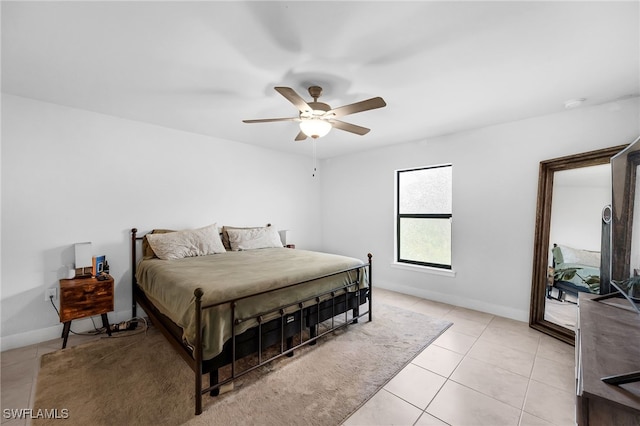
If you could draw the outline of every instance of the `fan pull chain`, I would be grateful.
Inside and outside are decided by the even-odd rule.
[[[313,152],[313,172],[312,177],[316,177],[315,176],[317,169],[316,149],[316,138],[313,138],[312,140]]]

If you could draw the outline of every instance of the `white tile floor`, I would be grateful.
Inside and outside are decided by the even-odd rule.
[[[454,324],[419,355],[370,400],[346,421],[344,425],[492,425],[555,425],[575,425],[575,360],[573,347],[529,328],[526,323],[378,289],[375,299],[431,316],[450,320]]]
[[[375,302],[390,304],[453,322],[453,326],[429,346],[345,422],[345,426],[358,425],[462,425],[515,425],[574,425],[575,400],[574,383],[574,347],[528,328],[528,324],[376,288]],[[61,338],[48,342],[3,352],[1,356],[1,408],[31,407],[33,402],[39,360],[42,354],[60,349]],[[95,337],[70,336],[69,347],[84,342]],[[2,417],[2,426],[25,425],[25,421],[9,420]]]

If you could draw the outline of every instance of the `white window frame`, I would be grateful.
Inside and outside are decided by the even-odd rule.
[[[394,171],[394,259],[392,266],[396,268],[430,273],[447,276],[455,277],[455,272],[453,268],[453,208],[451,213],[443,214],[399,214],[399,207],[400,200],[399,187],[399,179],[400,173],[414,171],[444,167],[451,167],[453,174],[453,166],[451,163],[399,169]],[[401,217],[423,217],[427,218],[431,217],[440,218],[446,216],[452,221],[451,240],[452,245],[451,250],[451,265],[445,265],[426,262],[420,262],[399,259],[400,251],[400,240],[399,229]]]

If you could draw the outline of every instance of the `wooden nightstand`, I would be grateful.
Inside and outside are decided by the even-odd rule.
[[[111,336],[111,332],[107,316],[107,312],[114,311],[114,280],[110,275],[104,280],[100,281],[94,277],[86,278],[64,279],[60,280],[60,321],[64,324],[62,336],[63,340],[63,350],[66,346],[72,320],[98,315],[101,315],[103,325],[106,329],[109,336]]]

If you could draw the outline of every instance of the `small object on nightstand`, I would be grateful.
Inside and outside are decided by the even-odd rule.
[[[92,275],[96,277],[102,274],[104,271],[105,256],[103,255],[99,255],[101,256],[93,256],[92,259]]]
[[[295,249],[295,244],[286,244],[285,246],[286,248]]]
[[[109,336],[112,335],[108,321],[107,312],[114,311],[114,279],[110,276],[105,274],[100,279],[93,277],[84,278],[66,279],[60,280],[60,322],[64,323],[62,336],[63,340],[63,350],[66,346],[72,320],[88,317],[96,315],[101,315],[103,324]]]
[[[82,243],[77,243],[74,245],[75,255],[75,278],[86,277],[91,277],[92,257],[91,253],[92,249],[91,242],[84,242]]]

